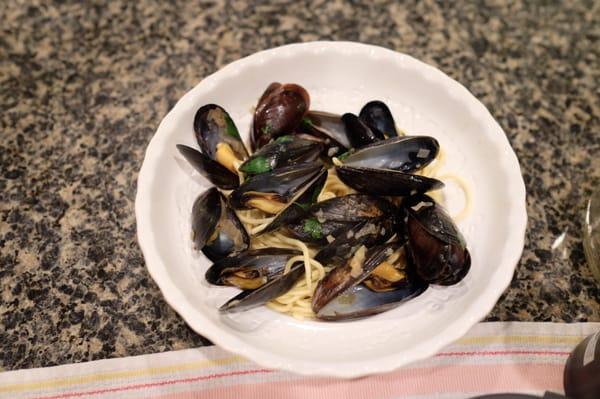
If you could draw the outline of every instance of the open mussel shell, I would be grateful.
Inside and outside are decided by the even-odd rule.
[[[357,191],[374,195],[391,196],[405,196],[442,188],[444,183],[436,179],[406,173],[388,169],[380,169],[346,166],[337,166],[336,171],[338,176],[344,183]]]
[[[243,291],[228,301],[218,309],[221,312],[242,312],[261,305],[284,294],[291,289],[296,282],[301,278],[304,273],[304,262],[297,262],[292,267],[288,273],[278,276],[269,282],[254,290],[249,290]]]
[[[381,132],[372,129],[367,125],[358,117],[351,113],[347,113],[342,116],[342,120],[345,126],[347,136],[353,148],[359,148],[384,139],[386,138]]]
[[[273,171],[253,176],[249,178],[238,188],[231,193],[230,198],[231,205],[236,209],[256,208],[272,214],[277,214],[293,199],[298,192],[324,169],[320,163],[308,163],[304,164],[293,165],[277,169]]]
[[[252,149],[256,150],[262,147],[268,143],[273,139],[282,135],[291,133],[297,128],[310,106],[310,98],[308,92],[302,87],[296,84],[286,84],[272,83],[263,94],[260,99],[255,110],[253,122],[253,128],[251,138]]]
[[[236,164],[240,163],[248,157],[248,153],[240,137],[237,127],[227,112],[221,107],[215,104],[208,104],[203,106],[196,112],[194,120],[194,129],[196,138],[203,153],[213,160],[218,162],[234,173],[236,170]]]
[[[347,289],[365,280],[376,268],[389,259],[396,258],[395,262],[404,262],[399,266],[402,270],[406,268],[406,257],[397,256],[396,252],[404,251],[403,247],[405,243],[396,241],[391,243],[375,246],[369,249],[365,245],[361,245],[345,263],[337,266],[330,271],[318,284],[314,292],[312,299],[312,308],[315,313],[319,312],[321,308]]]
[[[386,104],[381,101],[371,101],[364,105],[359,114],[359,118],[373,130],[376,130],[386,137],[394,137],[398,136],[393,116]]]
[[[381,292],[376,292],[371,290],[362,284],[353,286],[336,297],[324,306],[316,313],[316,317],[321,320],[334,321],[347,320],[365,317],[381,313],[390,310],[411,299],[421,294],[428,288],[428,284],[419,278],[407,279],[405,284],[391,291]]]
[[[202,251],[211,261],[215,262],[231,254],[234,254],[248,249],[250,239],[244,227],[233,210],[229,207],[225,198],[214,186],[198,196],[193,205],[192,212],[192,227],[193,241],[197,249]]]
[[[302,120],[298,128],[302,132],[323,139],[327,148],[327,156],[332,157],[344,153],[350,149],[351,145],[346,132],[346,128],[342,120],[340,115],[324,112],[310,110]]]
[[[305,218],[290,223],[286,226],[288,231],[292,236],[305,242],[325,244],[334,239],[343,231],[361,221],[378,219],[394,214],[395,207],[389,201],[384,198],[361,194],[351,194],[346,196],[336,197],[312,205]]]
[[[407,173],[413,172],[423,168],[433,161],[439,153],[439,144],[435,138],[427,136],[402,136],[379,141],[359,149],[352,153],[342,161],[344,165],[354,167],[360,167],[376,169],[385,169],[396,170]]]
[[[406,227],[412,255],[415,262],[417,274],[428,283],[443,285],[453,285],[462,280],[467,274],[470,268],[471,258],[464,239],[448,214],[431,198],[425,195],[421,195],[410,198],[406,201],[407,218]]]
[[[258,150],[239,167],[239,170],[247,174],[259,174],[269,172],[275,169],[286,166],[315,161],[319,158],[323,148],[321,143],[315,140],[308,140],[295,135],[287,135],[280,137],[268,144]]]
[[[325,184],[327,179],[328,173],[327,169],[323,169],[315,178],[299,191],[296,197],[276,216],[274,220],[258,233],[257,235],[263,234],[274,231],[282,227],[293,223],[307,216],[307,213],[311,205],[315,203]]]
[[[219,163],[211,159],[202,153],[188,146],[177,144],[176,146],[178,150],[184,157],[198,172],[212,183],[222,189],[228,190],[237,188],[239,185],[239,179],[238,175],[234,173]]]
[[[242,289],[255,289],[263,285],[272,280],[279,275],[282,274],[286,264],[290,258],[301,254],[301,252],[293,249],[277,248],[267,248],[248,250],[222,259],[212,265],[207,271],[205,275],[206,280],[211,284],[236,286]]]

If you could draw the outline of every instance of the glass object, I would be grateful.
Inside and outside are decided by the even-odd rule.
[[[596,399],[600,398],[600,332],[589,336],[579,343],[570,355],[567,361],[564,372],[564,386],[566,394],[570,399]]]
[[[583,238],[584,250],[588,264],[597,281],[600,282],[600,189],[597,189],[592,195],[588,203],[584,223],[584,240]]]

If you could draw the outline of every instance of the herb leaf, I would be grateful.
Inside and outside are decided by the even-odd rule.
[[[271,166],[268,160],[263,156],[257,156],[254,158],[249,160],[240,166],[240,170],[241,170],[245,173],[254,174],[258,174],[265,173],[271,171]]]
[[[237,139],[241,140],[239,133],[232,119],[227,115],[225,117],[227,128],[227,133],[228,135]]]
[[[322,236],[322,226],[316,218],[312,217],[307,219],[304,222],[303,231],[306,233],[310,234],[313,239],[320,239]]]

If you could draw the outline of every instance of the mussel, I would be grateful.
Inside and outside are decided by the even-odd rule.
[[[279,276],[268,282],[255,290],[246,290],[232,298],[219,308],[219,311],[224,313],[244,311],[262,305],[271,300],[289,291],[296,282],[301,278],[304,273],[304,266],[303,262],[298,262],[293,265],[288,273]]]
[[[192,229],[193,239],[196,249],[201,250],[208,258],[214,262],[225,257],[248,249],[250,240],[247,232],[235,213],[228,205],[225,197],[214,186],[198,196],[193,205],[192,212]]]
[[[372,247],[368,249],[364,246],[359,247],[347,262],[331,270],[318,284],[313,295],[312,307],[318,318],[332,319],[355,318],[378,313],[398,304],[405,299],[407,295],[414,296],[416,292],[423,292],[427,285],[415,278],[412,274],[410,261],[406,254],[406,242],[394,241],[393,242]],[[351,290],[360,283],[364,283],[367,289],[374,293],[381,294],[398,291],[397,295],[366,295],[359,290]],[[333,306],[324,308],[335,299]],[[356,301],[356,295],[360,295],[360,301]]]
[[[308,211],[313,204],[317,202],[317,199],[323,188],[327,179],[328,173],[327,169],[323,169],[313,180],[304,186],[297,194],[295,198],[291,200],[289,204],[284,207],[270,223],[256,234],[263,234],[274,231],[282,227],[293,223],[308,216]]]
[[[410,173],[427,166],[437,155],[439,151],[439,144],[434,138],[426,136],[407,136],[392,138],[372,143],[357,150],[342,158],[343,164],[336,167],[337,175],[344,183],[358,191],[374,195],[395,196],[405,196],[417,193],[422,193],[443,187],[443,183],[439,180]]]
[[[343,182],[357,191],[374,195],[393,196],[405,196],[442,188],[444,183],[436,179],[418,175],[410,174],[394,170],[345,166],[337,166],[336,171],[338,176]]]
[[[302,120],[299,126],[300,131],[321,139],[327,148],[327,156],[332,157],[346,152],[352,147],[347,135],[345,126],[340,115],[330,113],[310,110]]]
[[[284,134],[292,133],[298,126],[308,110],[310,105],[310,100],[308,92],[302,87],[296,84],[289,84],[271,83],[261,97],[255,110],[253,122],[253,128],[251,138],[252,149],[256,150],[262,147],[271,141],[271,139],[276,138]]]
[[[374,220],[391,217],[394,213],[394,206],[384,198],[361,194],[351,194],[345,196],[335,197],[328,200],[316,203],[310,207],[305,218],[298,220],[294,223],[290,223],[286,226],[289,233],[302,241],[325,244],[336,238],[338,234],[349,226],[365,220]]]
[[[357,116],[351,113],[346,113],[341,117],[346,129],[346,133],[353,148],[360,148],[366,145],[385,139],[385,136],[380,131],[372,129]]]
[[[379,141],[363,147],[351,153],[343,159],[343,164],[347,166],[380,169],[389,169],[409,173],[422,169],[434,160],[437,156],[439,152],[439,143],[435,138],[427,136],[401,136]]]
[[[318,159],[322,151],[322,144],[318,141],[305,138],[295,135],[286,135],[278,138],[253,153],[238,169],[247,174],[259,174],[269,172],[281,167],[315,161]]]
[[[470,268],[471,258],[463,237],[448,214],[430,197],[426,195],[419,195],[405,199],[404,204],[407,214],[406,228],[412,256],[415,262],[417,274],[424,280],[432,284],[445,285],[452,285],[457,283],[466,276]]]
[[[245,181],[242,185],[231,193],[230,198],[231,205],[236,209],[241,209],[256,208],[271,214],[277,214],[292,200],[299,191],[324,169],[322,165],[318,163],[305,163],[303,164],[293,165],[277,169],[273,171],[252,176]]]
[[[382,136],[389,138],[398,136],[393,116],[386,104],[381,101],[371,101],[364,105],[359,114],[359,118],[368,126],[373,130],[380,132]]]
[[[216,161],[213,160],[204,154],[188,146],[177,144],[176,147],[179,151],[186,159],[201,175],[220,188],[228,190],[237,188],[239,185],[239,179],[238,175],[234,173]]]
[[[296,250],[280,248],[265,248],[261,249],[248,250],[222,259],[212,265],[207,271],[205,277],[209,283],[217,285],[226,285],[235,286],[242,289],[254,289],[258,288],[282,274],[285,266],[290,258],[301,254],[301,252]]]
[[[247,151],[240,137],[237,127],[227,112],[221,107],[215,104],[209,104],[202,107],[196,112],[194,120],[194,129],[196,138],[203,153],[227,168],[233,173],[237,173],[237,166],[243,162],[248,156]]]

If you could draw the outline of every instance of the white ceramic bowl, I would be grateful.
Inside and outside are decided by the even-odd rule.
[[[526,223],[525,190],[518,162],[501,128],[482,104],[461,85],[437,69],[406,55],[375,46],[345,42],[315,42],[289,45],[257,53],[235,62],[206,78],[184,96],[162,121],[148,148],[139,176],[136,209],[138,237],[149,270],[167,301],[195,331],[227,350],[240,354],[266,367],[287,370],[303,374],[353,377],[392,370],[413,361],[428,357],[463,335],[489,312],[509,283],[523,248]],[[438,139],[447,156],[444,171],[460,174],[472,188],[473,209],[458,226],[464,234],[472,255],[472,269],[463,281],[452,287],[431,287],[422,295],[391,311],[362,320],[335,323],[297,320],[262,307],[246,313],[223,317],[216,308],[237,292],[234,288],[209,286],[202,277],[210,262],[202,255],[193,251],[190,236],[190,212],[194,198],[209,186],[208,182],[192,170],[176,151],[175,145],[181,143],[195,146],[192,123],[196,109],[207,103],[219,103],[229,112],[246,140],[251,120],[251,109],[268,84],[274,81],[300,83],[311,94],[311,108],[334,112],[356,112],[368,100],[379,99],[388,103],[399,126],[409,134],[428,134]],[[445,195],[450,212],[461,207],[462,193],[449,182]]]

